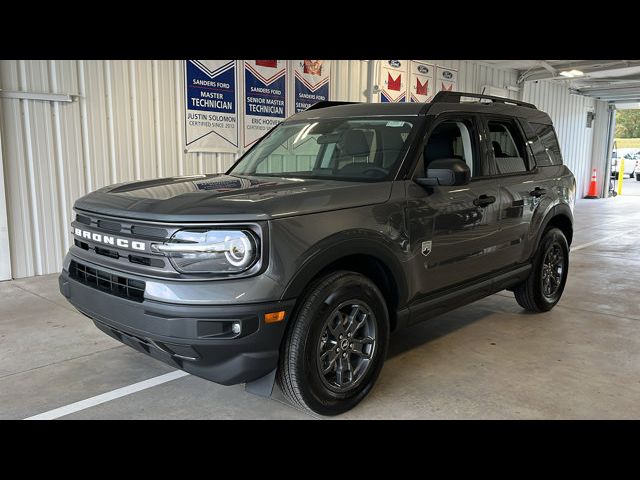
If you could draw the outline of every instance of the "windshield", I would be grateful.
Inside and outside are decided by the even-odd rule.
[[[274,129],[257,145],[252,149],[235,165],[227,173],[237,175],[246,175],[308,178],[324,178],[355,181],[380,181],[388,179],[395,173],[404,155],[406,141],[414,125],[407,117],[393,118],[389,117],[381,118],[369,118],[329,119],[283,123]]]

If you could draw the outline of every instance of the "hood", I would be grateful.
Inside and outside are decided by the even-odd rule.
[[[367,183],[319,179],[305,179],[251,176],[237,176],[218,174],[175,177],[146,181],[132,182],[105,187],[78,199],[74,208],[94,213],[141,220],[175,222],[246,221],[257,221],[381,203],[388,200],[391,190],[391,182]]]

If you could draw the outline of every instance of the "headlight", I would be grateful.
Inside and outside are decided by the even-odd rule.
[[[190,229],[177,231],[168,242],[161,244],[151,244],[151,250],[157,253],[163,253],[168,256],[176,269],[184,273],[236,273],[244,271],[253,266],[257,258],[258,246],[258,240],[252,232],[243,230],[220,230]]]

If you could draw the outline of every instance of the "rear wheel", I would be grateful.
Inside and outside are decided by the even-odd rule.
[[[376,285],[366,277],[353,272],[339,271],[330,274],[315,282],[305,296],[284,340],[278,372],[278,382],[283,392],[292,403],[322,415],[334,415],[342,413],[354,407],[369,393],[379,374],[386,355],[389,332],[388,312],[384,299]]]
[[[567,241],[562,231],[557,228],[551,228],[545,232],[533,261],[532,269],[527,279],[514,289],[514,294],[518,304],[527,310],[534,312],[548,311],[556,305],[561,298],[566,282],[569,263],[569,250]]]

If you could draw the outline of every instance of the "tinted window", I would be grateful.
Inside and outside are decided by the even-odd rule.
[[[540,166],[551,165],[558,165],[562,164],[562,158],[555,131],[552,125],[539,124],[535,123],[529,123],[532,131],[533,139],[532,148],[536,159],[536,163]]]
[[[301,122],[284,122],[274,129],[237,163],[228,173],[233,175],[326,178],[356,181],[377,181],[389,178],[397,169],[402,159],[406,141],[413,127],[409,118],[359,118],[357,119],[329,119]]]
[[[429,163],[434,160],[446,158],[457,158],[466,162],[470,169],[472,177],[475,172],[473,150],[473,146],[474,138],[472,124],[470,121],[452,121],[441,122],[430,134],[424,150],[425,168],[428,168]]]
[[[488,121],[489,135],[489,139],[493,152],[497,169],[499,174],[503,174],[523,172],[528,171],[525,155],[525,149],[523,140],[519,131],[512,122],[502,121]]]

